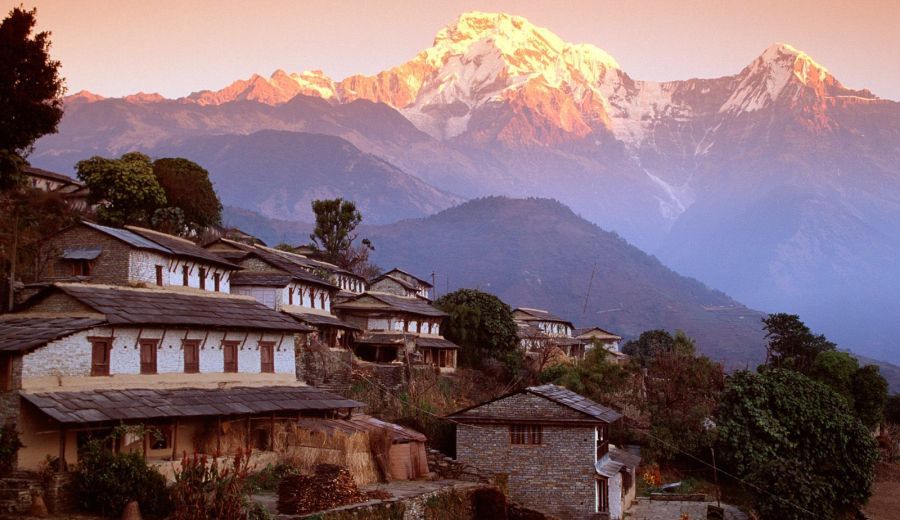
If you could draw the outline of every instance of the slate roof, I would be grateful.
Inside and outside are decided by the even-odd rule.
[[[237,269],[238,266],[215,254],[187,240],[160,232],[133,226],[125,226],[127,230],[164,247],[177,256],[193,258],[216,264],[232,269]]]
[[[528,393],[545,398],[559,405],[564,406],[588,416],[590,419],[606,423],[611,423],[623,417],[619,412],[595,402],[585,397],[559,386],[551,384],[528,387],[523,390],[507,394],[502,396],[458,411],[448,416],[448,417],[465,422],[467,420],[481,420],[487,418],[476,415],[467,415],[466,412],[476,409],[486,404],[501,400],[522,393]],[[515,420],[517,417],[502,417],[503,420]],[[530,415],[522,415],[520,419],[531,419]]]
[[[408,272],[400,268],[395,267],[386,273],[380,276],[390,275],[390,273],[395,272],[408,276],[416,280],[421,284],[429,288],[434,287],[431,283]],[[376,280],[379,278],[375,278]]]
[[[21,352],[45,345],[47,343],[81,331],[96,326],[106,323],[104,319],[69,317],[45,317],[16,315],[0,316],[0,351],[11,352]]]
[[[95,260],[102,252],[102,248],[66,248],[61,256],[61,258],[69,260]]]
[[[618,412],[608,407],[604,406],[576,393],[559,386],[552,384],[545,384],[545,385],[529,387],[524,391],[544,397],[556,403],[586,414],[608,423],[619,419],[623,416]]]
[[[239,271],[231,275],[230,282],[230,286],[255,286],[278,287],[286,287],[295,278],[291,275],[286,273],[272,272]]]
[[[406,289],[413,291],[417,291],[418,287],[414,284],[408,282],[398,277],[387,274],[378,277],[372,280],[369,284],[374,284],[381,280],[387,279],[395,282]]]
[[[256,256],[272,266],[289,274],[298,280],[326,287],[330,289],[337,290],[338,288],[330,282],[319,277],[309,271],[311,267],[307,266],[305,267],[296,261],[289,259],[283,255],[274,252],[266,248],[259,248],[257,247],[248,253]]]
[[[133,389],[121,390],[103,389],[75,392],[19,393],[24,399],[58,422],[66,424],[78,424],[128,420],[142,420],[181,417],[194,417],[308,411],[319,411],[363,407],[364,404],[317,388],[305,386],[269,386],[265,387],[238,387],[222,389],[179,388],[175,389]]]
[[[422,337],[421,336],[416,338],[416,343],[417,347],[444,349],[459,349],[460,347],[454,343],[446,339],[442,338]]]
[[[84,183],[75,178],[62,174],[42,169],[29,166],[26,166],[21,170],[28,175],[47,178],[52,180],[77,186],[84,187]]]
[[[399,333],[369,333],[356,338],[355,337],[355,342],[359,344],[390,345],[402,345],[408,335],[397,332]]]
[[[529,315],[531,317],[517,318],[524,321],[554,321],[568,324],[572,324],[569,321],[559,317],[545,310],[523,307],[518,307],[512,311],[515,312],[521,312]]]
[[[598,331],[602,337],[606,337],[610,339],[616,339],[621,340],[621,337],[613,333],[599,327],[593,326],[595,327],[579,328],[575,330],[575,337],[580,336],[588,333],[592,331]]]
[[[210,327],[221,327],[306,332],[310,329],[250,298],[225,295],[199,294],[172,291],[140,289],[86,284],[55,284],[26,302],[26,306],[53,292],[63,292],[99,313],[104,315],[108,323],[114,325],[192,325]]]
[[[339,431],[346,434],[383,430],[389,433],[394,441],[414,442],[423,442],[427,440],[426,436],[414,430],[395,424],[383,421],[365,414],[354,414],[349,420],[312,418],[302,417],[297,420],[297,425],[308,430],[326,432]]]
[[[405,297],[385,293],[365,292],[346,302],[332,306],[337,309],[348,310],[392,310],[407,313],[433,317],[442,317],[447,316],[447,314],[432,306],[427,299],[416,297],[415,298]],[[382,305],[368,303],[360,300],[365,297],[370,297],[379,301]]]
[[[296,311],[285,309],[281,311],[307,324],[315,326],[329,326],[352,330],[361,330],[360,328],[340,319],[336,316],[313,313],[296,312]]]
[[[641,457],[624,449],[611,447],[608,454],[613,461],[624,465],[632,469],[634,469],[638,467],[641,461]]]

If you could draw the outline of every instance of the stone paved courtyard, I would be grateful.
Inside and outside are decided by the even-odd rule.
[[[702,520],[706,519],[707,502],[667,501],[654,501],[644,498],[637,498],[624,517],[628,520],[680,520],[682,513],[688,513],[690,520]],[[749,516],[732,506],[721,504],[725,510],[725,520],[747,520]]]

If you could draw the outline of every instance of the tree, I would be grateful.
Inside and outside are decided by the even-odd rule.
[[[765,368],[760,373],[738,372],[728,377],[716,417],[719,452],[729,470],[750,483],[756,506],[764,518],[795,519],[830,518],[858,507],[869,497],[876,457],[876,445],[868,430],[852,413],[845,399],[826,386],[792,370]],[[790,485],[772,486],[773,477],[780,482],[789,479]],[[812,514],[801,511],[797,504]]]
[[[63,111],[61,98],[65,91],[64,82],[59,74],[60,62],[50,59],[50,33],[45,31],[32,35],[36,22],[36,8],[28,11],[20,6],[12,9],[0,25],[0,189],[7,189],[17,183],[20,163],[15,160],[15,156],[26,157],[37,139],[46,134],[55,132]]]
[[[644,381],[646,392],[644,407],[650,418],[650,452],[658,458],[670,459],[679,451],[691,453],[711,444],[708,422],[716,410],[720,393],[724,387],[725,377],[723,367],[705,356],[694,356],[692,347],[693,341],[679,330],[674,344],[682,343],[682,347],[659,353],[650,361]]]
[[[574,365],[557,365],[549,368],[541,374],[541,379],[545,382],[551,382],[563,386],[572,391],[585,396],[599,403],[618,408],[632,401],[637,392],[636,387],[637,383],[633,367],[618,365],[610,359],[611,354],[605,349],[598,345],[586,352],[584,359]]]
[[[195,235],[207,228],[221,223],[222,204],[211,183],[208,171],[194,162],[183,158],[162,158],[153,162],[153,172],[159,184],[162,188],[169,206],[180,209],[183,215],[183,229],[177,234]]]
[[[156,211],[166,207],[166,196],[155,175],[151,161],[146,155],[136,152],[130,152],[117,159],[108,159],[96,156],[86,160],[79,161],[76,165],[78,178],[84,182],[90,190],[89,203],[97,205],[97,217],[101,223],[114,226],[133,225],[153,227],[152,219]]]
[[[435,306],[448,314],[441,326],[442,335],[461,347],[459,363],[468,366],[480,366],[486,358],[493,358],[502,360],[509,354],[515,352],[518,344],[516,324],[512,316],[512,310],[508,305],[492,294],[472,289],[461,289],[444,295],[435,301]]]
[[[644,331],[637,339],[626,342],[621,351],[629,355],[643,367],[647,367],[654,357],[664,353],[677,352],[684,355],[693,355],[696,350],[694,340],[688,336],[681,330],[677,330],[674,337],[669,332],[659,329]]]
[[[881,376],[879,367],[872,365],[867,365],[860,368],[853,374],[850,384],[854,409],[857,416],[863,424],[870,428],[875,428],[882,422],[888,397],[888,385],[886,380]]]
[[[378,268],[369,262],[369,252],[374,249],[369,239],[363,239],[359,245],[353,245],[358,236],[354,231],[362,221],[363,217],[352,201],[346,201],[341,198],[334,199],[316,200],[312,202],[312,207],[316,220],[316,226],[310,237],[312,245],[323,259],[359,275],[369,277],[378,272]]]
[[[822,335],[813,334],[807,326],[795,315],[783,313],[770,314],[763,319],[764,327],[768,341],[766,364],[773,367],[793,369],[805,374],[809,373],[818,354],[826,351],[835,350],[836,346]]]

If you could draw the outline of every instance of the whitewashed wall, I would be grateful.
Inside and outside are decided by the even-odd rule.
[[[144,250],[131,250],[129,257],[129,281],[146,284],[152,286],[156,286],[156,265],[163,266],[163,286],[173,286],[184,287],[182,267],[186,264],[189,268],[188,287],[200,289],[200,268],[206,268],[205,291],[215,292],[214,274],[218,273],[220,277],[219,292],[230,293],[230,271],[210,263],[185,261],[184,259],[176,258]]]
[[[226,332],[216,330],[192,329],[186,333],[186,329],[167,329],[164,338],[162,329],[114,328],[100,327],[87,330],[57,341],[52,342],[23,356],[22,378],[52,376],[90,376],[92,352],[89,336],[107,337],[114,332],[113,345],[110,354],[110,374],[140,374],[140,347],[137,342],[139,331],[142,339],[163,339],[157,350],[157,372],[161,374],[168,373],[183,373],[184,363],[182,345],[182,339],[197,339],[201,341],[200,373],[224,373],[224,359],[221,342],[226,338]],[[290,374],[295,373],[294,338],[292,334],[284,334],[283,342],[281,333],[228,331],[226,339],[244,342],[238,353],[238,373],[259,373],[261,366],[259,341],[270,341],[275,343],[274,362],[275,373]]]

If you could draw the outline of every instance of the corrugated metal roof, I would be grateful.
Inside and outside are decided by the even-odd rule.
[[[102,252],[102,248],[68,248],[64,250],[61,258],[69,260],[95,260]]]
[[[104,226],[86,221],[81,222],[87,226],[98,231],[102,232],[137,248],[153,250],[167,254],[173,254],[170,250],[156,243],[126,229],[121,229]]]

